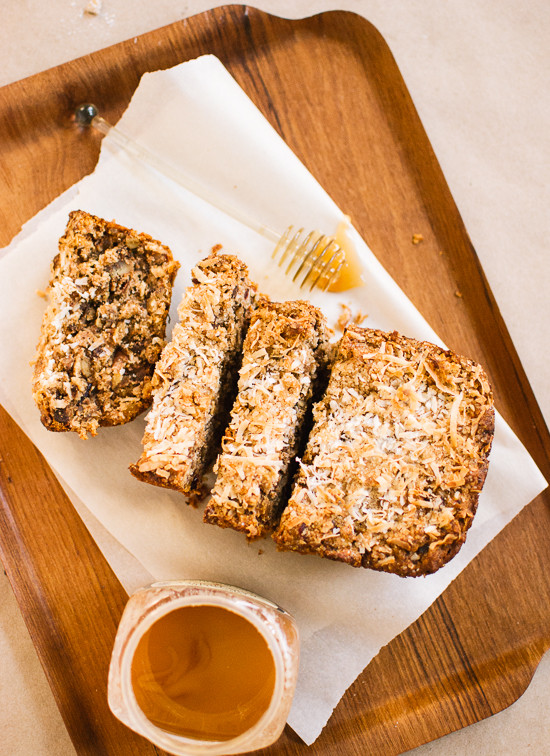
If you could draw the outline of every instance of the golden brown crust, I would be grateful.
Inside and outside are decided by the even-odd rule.
[[[314,409],[314,425],[291,498],[274,537],[279,547],[407,576],[433,573],[459,551],[476,511],[478,498],[485,479],[494,429],[494,413],[491,389],[480,365],[429,343],[351,325],[342,338],[326,394]]]
[[[307,302],[266,303],[254,314],[245,340],[237,396],[231,412],[231,419],[222,441],[222,451],[216,463],[217,478],[211,499],[205,510],[204,521],[244,532],[250,538],[260,537],[271,531],[276,523],[299,446],[306,413],[310,405],[319,375],[319,363],[323,360],[326,343],[326,326],[321,312]]]
[[[169,249],[149,236],[104,220],[83,211],[70,212],[66,232],[59,242],[59,252],[52,264],[52,276],[48,291],[49,303],[43,319],[33,378],[33,396],[40,410],[42,423],[51,431],[75,431],[83,438],[96,434],[98,427],[122,424],[133,419],[150,404],[153,368],[163,346],[173,283],[179,264],[175,262]]]
[[[193,285],[188,287],[178,308],[180,322],[175,326],[170,343],[166,346],[156,367],[153,379],[154,403],[148,415],[141,458],[129,469],[135,477],[145,482],[177,490],[187,495],[201,493],[202,477],[215,454],[235,391],[242,342],[256,298],[256,286],[248,277],[247,267],[234,256],[213,254],[199,263],[192,271]]]

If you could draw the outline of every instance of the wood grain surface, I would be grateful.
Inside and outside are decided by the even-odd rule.
[[[191,18],[0,89],[0,244],[7,244],[25,221],[96,166],[100,141],[97,133],[79,131],[70,120],[76,104],[92,100],[112,123],[121,116],[143,72],[165,68],[207,52],[217,55],[271,123],[354,223],[390,273],[442,338],[453,349],[484,364],[495,388],[497,407],[550,479],[550,436],[441,171],[394,60],[384,40],[367,21],[350,13],[332,12],[302,20],[283,20],[243,6],[227,6]],[[318,740],[308,749],[290,729],[265,754],[397,754],[495,713],[516,700],[526,688],[544,651],[550,646],[550,499],[547,491],[522,511],[475,559],[421,618],[381,651],[344,696]],[[0,410],[0,553],[77,753],[119,756],[160,752],[118,723],[106,708],[106,677],[111,647],[126,595],[39,453],[4,411]],[[412,234],[423,234],[423,243],[412,245]]]

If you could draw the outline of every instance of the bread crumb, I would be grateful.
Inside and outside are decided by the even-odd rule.
[[[96,16],[99,15],[102,9],[102,0],[89,0],[83,10],[84,14]]]
[[[187,503],[193,508],[197,509],[201,505],[203,501],[209,493],[208,489],[202,482],[197,485],[197,489],[190,492],[187,496]]]
[[[336,323],[337,329],[343,332],[348,324],[351,320],[352,315],[351,308],[347,305],[343,303],[340,303],[341,313]]]
[[[457,298],[461,298],[463,297],[462,293],[458,290],[455,291],[455,295]]]
[[[368,316],[360,311],[357,311],[354,315],[351,309],[347,304],[340,303],[340,307],[342,311],[336,323],[336,326],[339,331],[343,332],[348,325],[352,324],[357,325],[361,325]]]
[[[424,241],[424,238],[422,234],[416,233],[412,235],[412,244],[416,245]]]
[[[38,289],[37,291],[36,289],[36,295],[40,297],[40,298],[47,299],[47,295],[48,296],[46,291]]]

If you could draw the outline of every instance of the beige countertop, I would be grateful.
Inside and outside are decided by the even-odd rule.
[[[357,12],[378,27],[393,52],[434,149],[546,419],[550,424],[550,355],[548,329],[550,318],[550,266],[547,249],[550,229],[550,5],[544,0],[487,0],[483,4],[472,0],[331,0],[263,0],[254,6],[289,18],[337,8]],[[0,86],[214,6],[211,0],[95,0],[50,0],[47,4],[36,0],[4,0],[0,33]],[[8,583],[4,575],[0,579],[0,695],[0,754],[15,756],[74,756],[74,751],[56,707]],[[545,655],[527,692],[510,708],[490,718],[411,752],[418,756],[477,754],[500,756],[522,753],[550,754],[550,654]],[[97,14],[84,12],[96,6]]]

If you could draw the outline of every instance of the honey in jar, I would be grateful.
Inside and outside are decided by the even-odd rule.
[[[132,662],[132,684],[137,703],[147,718],[155,725],[174,734],[202,740],[229,740],[249,730],[269,707],[275,684],[275,667],[273,657],[264,637],[247,619],[221,606],[197,605],[177,608],[157,620],[139,640]]]
[[[296,623],[290,615],[271,601],[237,587],[202,581],[176,580],[152,584],[136,591],[127,603],[117,631],[109,671],[108,698],[110,708],[119,720],[167,752],[179,756],[221,756],[243,753],[270,745],[277,739],[285,726],[296,684],[299,661],[299,641]]]

